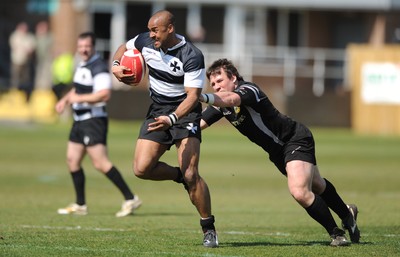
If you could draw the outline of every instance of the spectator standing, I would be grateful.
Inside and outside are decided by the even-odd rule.
[[[52,59],[52,49],[53,41],[48,22],[46,21],[40,21],[36,26],[36,44],[35,59],[36,67],[35,71],[36,71],[34,88],[39,89],[50,90],[52,85],[52,75],[51,71]]]
[[[17,26],[15,30],[11,34],[9,39],[9,43],[11,50],[11,88],[16,89],[22,90],[26,92],[28,99],[33,88],[32,75],[32,60],[36,46],[36,42],[35,37],[29,30],[28,24],[25,22],[20,22]]]

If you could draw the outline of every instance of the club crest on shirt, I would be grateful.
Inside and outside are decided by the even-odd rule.
[[[235,106],[234,109],[234,110],[236,114],[240,113],[240,107],[239,106]]]
[[[181,66],[180,68],[177,61],[173,61],[172,63],[171,61],[169,65],[170,67],[173,71],[174,72],[178,71],[176,70],[181,70]]]
[[[164,61],[166,61],[166,66],[167,64],[169,71],[170,69],[171,74],[175,75],[179,75],[183,74],[183,63],[178,58],[171,56],[166,55],[166,56],[163,57]]]
[[[93,82],[93,78],[91,74],[91,70],[86,67],[82,67],[76,70],[74,77],[74,82],[86,86],[91,86]]]
[[[187,127],[185,128],[190,131],[192,132],[190,133],[196,134],[198,127],[192,123],[189,123]]]

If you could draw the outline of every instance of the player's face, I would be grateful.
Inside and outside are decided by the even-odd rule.
[[[220,67],[220,70],[215,72],[214,73],[210,75],[210,85],[216,93],[217,92],[232,92],[235,88],[236,77],[232,75],[232,78],[229,78],[224,69]]]
[[[91,38],[87,37],[89,38],[86,38],[78,39],[77,44],[77,52],[83,61],[88,61],[93,55],[95,51]]]
[[[149,20],[148,27],[150,33],[150,37],[154,40],[154,47],[157,48],[163,48],[164,50],[169,47],[171,46],[169,44],[170,40],[170,36],[172,32],[172,26],[171,24],[167,24],[161,19],[153,18]]]

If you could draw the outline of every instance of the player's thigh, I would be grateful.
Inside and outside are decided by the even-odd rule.
[[[288,185],[290,190],[302,189],[305,190],[311,190],[312,183],[313,177],[313,171],[314,165],[310,163],[303,161],[298,160],[294,160],[289,162],[286,164],[286,169],[288,181]]]
[[[157,142],[145,139],[138,139],[136,143],[134,158],[133,166],[135,173],[146,173],[146,171],[151,170],[156,166],[160,158],[171,146],[158,143]]]
[[[82,144],[77,143],[70,141],[68,141],[67,148],[67,152],[66,154],[68,166],[69,166],[71,171],[74,171],[79,169],[80,168],[80,164],[85,155],[85,146]]]
[[[198,162],[199,164],[200,150],[200,142],[198,138],[194,137],[188,137],[181,140],[181,141],[177,143],[178,159],[179,164],[183,172],[184,171],[188,169],[197,172]]]
[[[98,170],[104,173],[108,172],[111,168],[112,164],[109,159],[106,145],[102,144],[95,144],[97,145],[87,146],[86,150],[91,160],[94,167]]]
[[[287,163],[286,170],[287,170],[288,184],[289,190],[291,194],[298,203],[304,207],[310,206],[314,200],[314,195],[312,191],[313,170],[314,166],[312,163],[305,162],[303,161],[295,160]]]

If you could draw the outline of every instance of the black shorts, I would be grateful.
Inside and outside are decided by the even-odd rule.
[[[139,139],[145,139],[149,140],[165,145],[171,146],[180,140],[184,138],[193,137],[197,138],[201,141],[201,131],[200,124],[202,107],[200,103],[187,115],[178,120],[175,124],[168,129],[164,131],[158,131],[148,132],[148,124],[154,122],[154,118],[164,115],[168,115],[175,111],[178,105],[161,105],[153,102],[150,106],[147,114],[146,119],[143,123],[140,130]]]
[[[87,120],[79,121],[74,121],[70,133],[69,137],[69,141],[82,144],[86,146],[92,146],[97,144],[101,144],[105,145],[107,144],[108,122],[108,118],[102,117],[100,118],[92,118]]]
[[[299,160],[307,162],[316,165],[315,148],[315,143],[311,131],[305,126],[300,123],[296,124],[296,129],[295,133],[290,140],[283,145],[281,152],[276,154],[275,156],[271,155],[270,159],[280,171],[284,175],[286,176],[286,164],[291,161],[295,160]]]

